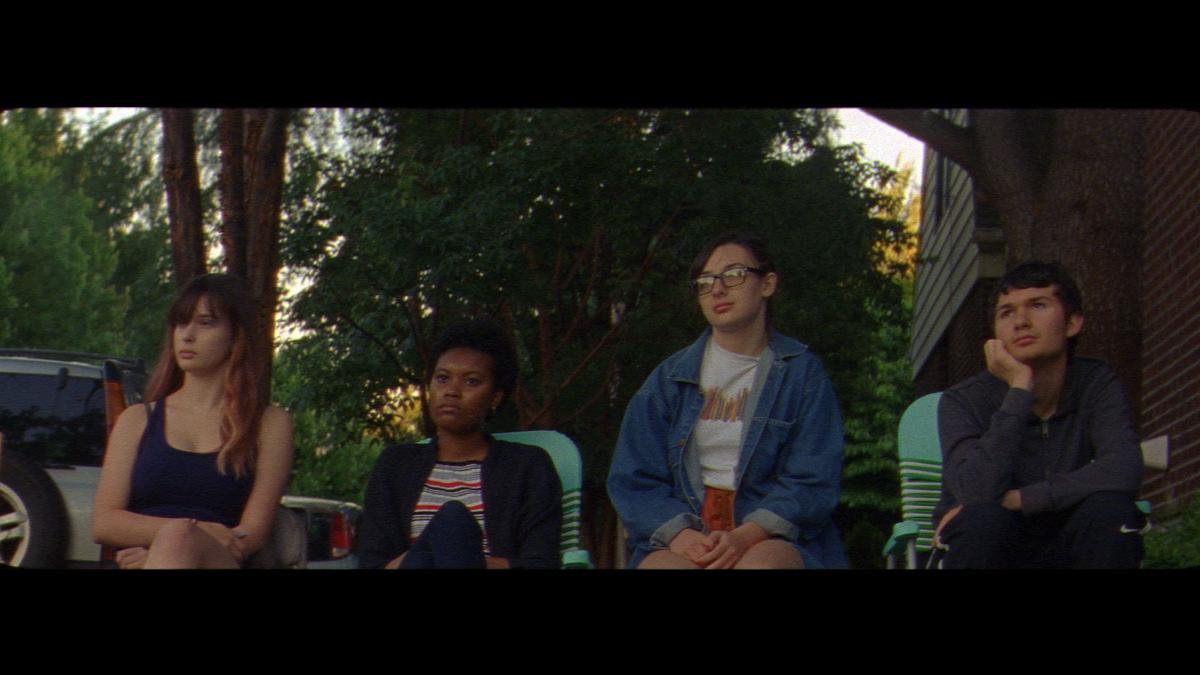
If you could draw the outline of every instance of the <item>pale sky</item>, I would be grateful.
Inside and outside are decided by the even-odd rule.
[[[919,185],[922,176],[923,144],[919,141],[856,108],[834,109],[844,127],[840,133],[841,141],[848,143],[862,143],[867,158],[879,161],[893,167],[897,166],[897,156],[914,164],[914,181]]]
[[[914,188],[918,189],[922,175],[923,144],[918,141],[856,108],[834,109],[844,128],[837,134],[843,143],[861,143],[867,158],[895,167],[902,160],[912,161],[914,168]],[[137,111],[132,108],[94,108],[90,109],[78,109],[86,118],[105,112],[109,112],[109,123],[114,122]],[[284,330],[285,335],[288,327],[280,326]]]
[[[897,166],[898,158],[914,162],[914,177],[919,185],[922,174],[923,144],[918,141],[856,108],[834,109],[844,127],[839,134],[843,143],[862,143],[866,156],[870,159],[882,162],[890,166]],[[79,109],[88,117],[106,111],[110,113],[110,122],[114,122],[137,111],[133,108],[100,108],[98,109]]]

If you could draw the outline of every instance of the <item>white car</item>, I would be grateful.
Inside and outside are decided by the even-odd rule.
[[[305,519],[307,537],[306,568],[357,569],[358,563],[354,550],[357,522],[363,508],[355,503],[321,498],[285,495],[282,499],[282,505],[299,514]]]
[[[107,435],[106,417],[139,400],[145,374],[141,362],[84,354],[0,349],[0,434],[4,438],[0,458],[0,564],[29,567],[102,567],[101,548],[91,537],[91,512]],[[356,504],[312,497],[283,496],[282,505],[300,517],[307,531],[307,547],[296,566],[350,568],[358,566],[353,551],[357,519],[362,509]]]

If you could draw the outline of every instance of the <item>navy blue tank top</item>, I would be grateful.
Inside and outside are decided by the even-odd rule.
[[[165,401],[160,400],[153,406],[140,442],[132,474],[129,510],[142,515],[176,518],[193,518],[203,521],[218,522],[232,528],[239,522],[254,480],[248,471],[238,480],[229,466],[223,476],[217,469],[217,453],[198,453],[182,451],[168,445],[165,436]]]

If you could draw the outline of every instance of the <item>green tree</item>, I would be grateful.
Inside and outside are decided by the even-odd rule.
[[[809,343],[825,361],[845,401],[873,349],[881,326],[900,314],[900,289],[884,271],[880,244],[902,236],[901,224],[872,214],[882,198],[876,189],[882,168],[862,162],[857,151],[830,143],[831,117],[823,111],[687,111],[677,110],[357,111],[347,117],[345,155],[297,148],[285,203],[290,223],[283,246],[284,258],[311,281],[290,312],[307,333],[305,386],[315,401],[344,420],[361,418],[381,440],[395,432],[388,410],[405,384],[420,392],[430,342],[448,322],[484,312],[497,316],[511,331],[521,356],[523,377],[513,413],[500,426],[558,428],[580,441],[593,485],[601,484],[626,402],[655,364],[696,337],[704,323],[684,285],[687,266],[701,242],[721,230],[748,229],[768,236],[784,276],[777,307],[777,326]]]
[[[846,433],[841,502],[843,506],[837,516],[853,568],[882,567],[881,551],[892,524],[899,519],[899,484],[896,436],[900,417],[912,398],[911,368],[907,356],[911,318],[916,226],[919,222],[919,195],[912,184],[913,168],[910,163],[893,169],[876,165],[875,184],[878,197],[872,212],[874,217],[891,225],[881,230],[887,234],[876,242],[877,268],[887,277],[887,294],[866,299],[868,310],[877,319],[865,360],[851,375],[842,394]]]
[[[293,473],[288,489],[288,494],[316,496],[364,503],[367,480],[384,443],[378,436],[365,432],[361,421],[343,417],[314,399],[305,379],[306,365],[314,356],[302,341],[285,344],[279,351],[273,371],[273,396],[283,403],[293,418],[295,454]],[[416,434],[404,435],[402,431],[394,436],[398,439],[416,440]]]
[[[95,230],[107,232],[118,261],[109,282],[114,289],[128,298],[127,306],[121,325],[123,332],[122,354],[141,357],[151,366],[161,350],[163,318],[171,300],[173,288],[170,282],[170,253],[165,200],[158,160],[160,137],[157,114],[151,110],[139,110],[112,122],[108,113],[91,119],[76,143],[65,150],[64,173],[88,197],[91,207],[89,217]]]
[[[936,111],[908,109],[866,109],[868,113],[922,141],[970,174],[976,222],[1002,229],[1009,265],[1034,258],[1055,259],[1072,270],[1089,297],[1105,299],[1088,307],[1088,327],[1081,336],[1080,351],[1106,359],[1127,387],[1135,412],[1141,398],[1142,310],[1140,265],[1130,265],[1130,252],[1141,249],[1144,191],[1141,181],[1130,178],[1146,174],[1147,151],[1145,118],[1148,111],[1129,109],[968,109],[963,126]],[[980,369],[984,365],[981,351],[976,356]]]
[[[109,285],[118,261],[108,231],[92,223],[93,204],[65,169],[68,151],[77,141],[80,131],[61,111],[16,110],[0,114],[0,298],[0,342],[13,346],[104,352],[120,351],[123,344],[122,318],[128,304],[125,295]]]
[[[224,270],[245,280],[249,292],[258,305],[258,317],[252,329],[258,334],[262,353],[248,362],[257,370],[254,380],[269,396],[270,390],[280,263],[278,251],[289,111],[281,109],[224,109],[219,112],[217,131],[220,156],[219,189],[221,209],[220,234]],[[201,188],[200,151],[196,138],[196,115],[191,109],[165,109],[161,111],[162,129],[162,173],[166,188],[175,286],[181,288],[208,269],[209,254],[204,224],[205,202]]]

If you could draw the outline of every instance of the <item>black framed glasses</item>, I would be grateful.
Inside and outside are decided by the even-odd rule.
[[[752,272],[762,275],[766,273],[765,269],[741,266],[737,266],[728,269],[718,274],[702,274],[690,282],[690,286],[698,296],[704,296],[711,292],[717,280],[720,279],[726,289],[737,287],[745,282],[747,272]]]

